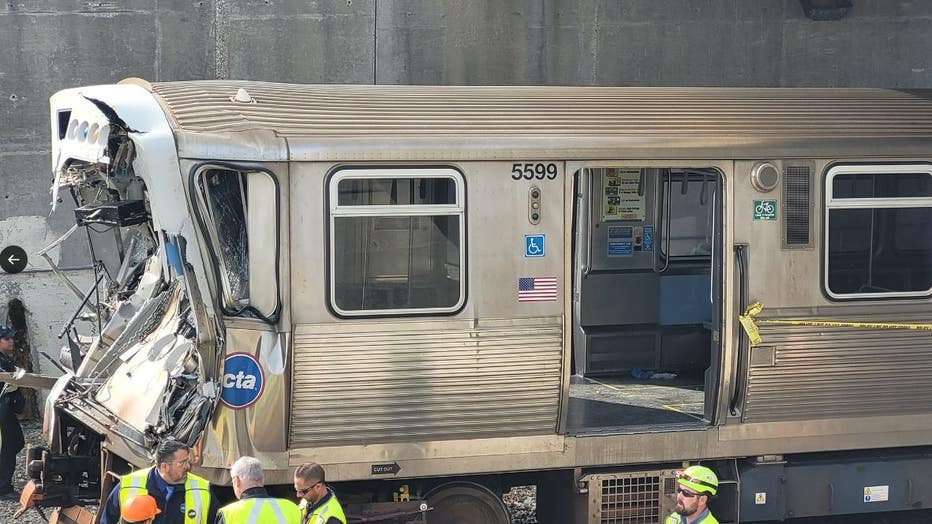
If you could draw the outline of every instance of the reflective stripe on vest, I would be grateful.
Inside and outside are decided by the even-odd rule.
[[[185,485],[185,501],[186,511],[185,522],[191,524],[208,524],[208,512],[210,501],[209,483],[204,479],[188,473]],[[195,517],[191,518],[189,515],[192,505],[195,511]]]
[[[209,483],[204,479],[188,472],[185,484],[185,524],[209,524],[207,511],[210,503]],[[129,497],[136,495],[148,493],[148,477],[153,467],[135,471],[121,478],[121,488],[118,496],[121,509]],[[192,508],[195,516],[190,516]]]
[[[346,518],[343,510],[336,498],[336,496],[331,494],[330,499],[323,505],[315,510],[307,521],[307,524],[325,524],[329,518],[337,518],[342,524],[346,524]]]
[[[295,504],[288,500],[273,498],[260,497],[240,500],[220,509],[225,524],[258,524],[268,522],[273,522],[287,524],[299,524],[301,517],[300,512]]]

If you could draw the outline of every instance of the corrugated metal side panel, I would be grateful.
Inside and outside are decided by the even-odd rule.
[[[290,447],[300,447],[549,434],[555,431],[560,397],[562,358],[562,318],[548,318],[467,322],[443,320],[427,322],[369,323],[365,322],[298,326],[294,338],[294,363]]]
[[[181,130],[214,133],[268,128],[283,136],[347,137],[410,136],[494,136],[498,137],[559,136],[656,136],[696,138],[730,136],[735,137],[927,137],[932,135],[932,96],[923,91],[912,92],[872,89],[783,88],[779,89],[717,88],[488,87],[412,86],[304,85],[221,80],[156,83],[151,85]],[[230,100],[239,88],[245,88],[258,103],[235,103]]]
[[[929,331],[884,330],[857,328],[825,328],[798,326],[761,326],[762,345],[774,347],[774,364],[750,368],[743,420],[747,422],[777,421],[926,413],[932,412],[932,335]],[[918,314],[915,318],[883,319],[876,317],[857,320],[880,322],[927,322]]]

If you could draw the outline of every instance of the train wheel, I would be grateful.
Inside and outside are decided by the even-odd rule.
[[[426,519],[429,524],[511,524],[511,519],[500,497],[496,495],[484,486],[473,483],[459,482],[440,486],[432,490],[426,497],[430,510]]]

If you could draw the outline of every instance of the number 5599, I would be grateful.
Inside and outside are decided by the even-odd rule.
[[[535,179],[539,180],[548,179],[552,180],[557,178],[557,167],[555,163],[516,163],[512,165],[511,176],[514,180],[531,180]]]

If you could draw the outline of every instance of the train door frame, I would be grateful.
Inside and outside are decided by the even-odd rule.
[[[726,258],[729,234],[726,220],[729,204],[728,182],[734,174],[734,162],[730,160],[648,160],[619,160],[615,161],[586,161],[566,162],[566,176],[567,206],[566,217],[567,243],[567,274],[572,276],[572,292],[568,293],[566,323],[569,385],[566,392],[560,432],[582,435],[589,431],[575,433],[566,429],[572,425],[570,388],[575,384],[585,381],[586,363],[580,361],[589,349],[585,344],[581,318],[582,298],[581,274],[588,268],[582,267],[591,262],[591,255],[585,257],[583,250],[590,250],[592,201],[595,197],[591,174],[588,181],[583,179],[584,170],[601,168],[642,169],[712,169],[715,173],[715,200],[712,215],[714,224],[711,232],[713,244],[708,269],[711,305],[711,320],[703,323],[709,330],[709,363],[703,375],[702,417],[690,425],[697,427],[713,426],[721,422],[720,411],[726,389],[730,353],[726,312],[731,310],[726,275],[730,263]],[[623,433],[660,429],[677,424],[665,422],[645,425],[624,423],[608,425],[599,430]],[[644,204],[650,214],[655,203],[650,201]],[[587,220],[591,222],[581,228],[580,223]],[[656,245],[661,239],[659,235],[653,241]],[[660,224],[652,224],[658,230]]]

